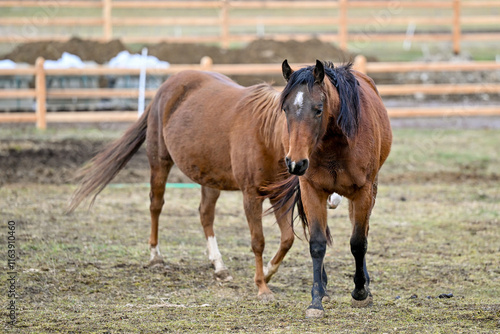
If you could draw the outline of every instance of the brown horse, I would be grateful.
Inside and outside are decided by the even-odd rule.
[[[290,223],[291,215],[284,207],[277,210],[276,217],[281,233],[281,242],[277,253],[264,268],[262,255],[265,243],[262,225],[262,204],[267,193],[262,190],[265,186],[284,178],[286,171],[283,148],[281,142],[285,119],[280,109],[280,93],[266,83],[246,88],[238,85],[225,76],[215,73],[192,71],[185,71],[172,76],[161,86],[142,117],[120,138],[95,157],[80,173],[81,183],[71,199],[69,211],[74,210],[88,195],[94,198],[118,173],[146,140],[151,173],[150,209],[151,217],[151,232],[149,242],[151,253],[150,265],[162,261],[158,245],[158,230],[159,218],[164,201],[165,184],[171,167],[176,164],[182,172],[195,182],[202,185],[202,195],[199,209],[201,221],[207,241],[209,259],[214,263],[216,276],[220,279],[230,279],[217,245],[213,228],[215,206],[221,190],[241,190],[243,194],[244,209],[251,234],[251,246],[255,256],[255,282],[258,288],[258,295],[264,299],[273,299],[272,293],[266,284],[279,266],[294,241],[294,234]]]
[[[279,211],[288,206],[291,198],[297,203],[298,212],[304,224],[304,229],[308,228],[310,251],[313,262],[313,275],[312,302],[306,311],[306,317],[320,317],[324,315],[322,299],[328,296],[326,292],[327,278],[323,263],[327,243],[331,243],[331,238],[327,223],[326,204],[330,193],[335,192],[349,199],[349,215],[352,223],[351,250],[355,260],[354,289],[352,293],[352,305],[356,307],[368,306],[372,301],[372,296],[369,290],[369,277],[366,267],[365,257],[370,214],[374,205],[377,192],[377,178],[379,170],[389,154],[392,140],[392,134],[387,113],[373,81],[365,75],[351,70],[351,65],[335,68],[333,64],[317,61],[315,66],[300,69],[294,72],[285,59],[282,68],[287,84],[281,96],[281,107],[286,116],[287,131],[283,131],[283,143],[286,154],[285,160],[289,173],[294,174],[286,180],[267,188],[275,190],[271,197],[275,203],[274,208]]]

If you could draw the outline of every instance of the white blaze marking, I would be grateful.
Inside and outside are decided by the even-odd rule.
[[[209,260],[213,263],[215,268],[215,272],[226,269],[225,265],[224,265],[220,251],[219,250],[215,235],[207,238],[207,242],[208,254]]]
[[[302,109],[303,105],[303,92],[297,92],[294,102],[294,105],[298,107],[297,111],[297,115],[299,115]]]

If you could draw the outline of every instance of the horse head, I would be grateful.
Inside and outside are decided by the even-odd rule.
[[[282,65],[282,71],[287,84],[281,95],[281,106],[286,116],[288,131],[284,131],[283,143],[287,153],[285,160],[289,173],[302,176],[308,170],[310,157],[330,126],[334,127],[347,138],[353,137],[357,131],[359,116],[359,106],[358,83],[351,71],[351,64],[336,68],[330,62],[324,63],[317,60],[316,65],[303,68],[293,72],[286,59]]]

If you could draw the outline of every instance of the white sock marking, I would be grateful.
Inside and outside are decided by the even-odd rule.
[[[340,204],[342,200],[342,196],[341,196],[336,193],[332,193],[328,198],[328,200],[327,201],[330,208],[333,209],[337,208],[339,204]]]
[[[264,277],[265,275],[267,277],[268,275],[272,277],[278,270],[279,266],[279,264],[273,265],[270,260],[267,265],[263,269],[264,273]]]
[[[219,251],[217,242],[215,236],[211,237],[207,237],[207,244],[208,254],[209,260],[213,263],[215,268],[215,272],[226,269],[225,265],[224,265],[220,251]]]
[[[161,254],[160,252],[159,245],[154,246],[156,247],[151,247],[150,250],[150,261],[154,260],[156,258],[161,258]]]

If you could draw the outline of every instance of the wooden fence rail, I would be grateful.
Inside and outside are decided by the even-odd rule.
[[[500,1],[443,0],[439,1],[417,0],[392,1],[388,0],[372,1],[351,1],[347,0],[325,1],[242,1],[229,0],[207,1],[125,1],[121,0],[67,1],[20,1],[0,0],[0,8],[31,8],[28,15],[15,17],[0,17],[0,27],[12,32],[0,36],[0,42],[17,43],[44,40],[66,40],[71,37],[71,31],[56,35],[39,33],[43,27],[56,27],[55,31],[65,31],[63,27],[79,27],[80,32],[84,26],[98,29],[85,38],[107,41],[119,37],[124,43],[195,42],[218,43],[226,48],[233,42],[248,42],[263,36],[279,40],[320,38],[324,41],[338,43],[342,49],[347,49],[349,43],[364,42],[368,39],[374,41],[402,41],[409,38],[416,41],[447,41],[452,43],[454,52],[459,54],[461,41],[498,41],[500,37],[497,24],[499,16],[494,13],[500,9]],[[92,11],[73,16],[64,17],[60,8],[72,8]],[[407,27],[414,24],[423,25],[424,30],[408,36]],[[164,31],[157,33],[146,27],[169,28],[174,31],[168,34]],[[151,10],[164,11],[166,15],[155,15]],[[474,29],[464,33],[464,28],[474,24]],[[132,32],[127,27],[136,27]],[[420,15],[414,15],[416,11],[420,11]]]
[[[46,77],[75,76],[128,75],[139,75],[139,69],[111,68],[104,66],[74,69],[43,69],[44,58],[38,58],[35,66],[18,70],[8,69],[0,70],[0,76],[15,76],[19,75],[35,77],[35,89],[18,89],[0,90],[0,99],[33,99],[36,105],[35,112],[29,113],[0,113],[0,123],[11,123],[24,122],[35,123],[39,129],[45,129],[48,122],[131,122],[137,119],[137,112],[128,111],[98,112],[47,112],[47,99],[100,98],[137,98],[139,94],[137,89],[46,89]],[[422,71],[437,72],[491,70],[500,70],[500,63],[493,62],[437,63],[367,63],[365,57],[359,55],[355,60],[354,65],[357,70],[366,73],[401,72]],[[378,85],[378,90],[382,96],[393,96],[412,95],[418,93],[432,95],[451,94],[500,94],[500,84],[494,83],[485,83],[471,84],[467,84]],[[163,75],[170,75],[188,69],[209,70],[229,75],[248,75],[281,74],[281,66],[274,64],[213,64],[210,58],[204,57],[199,65],[172,65],[168,68],[162,69],[148,69],[146,74]],[[440,107],[424,107],[388,108],[389,116],[394,117],[418,117],[422,116],[435,117],[451,116],[455,115],[468,116],[500,115],[500,105],[468,107],[447,105]],[[152,98],[157,90],[146,90],[145,98]]]

